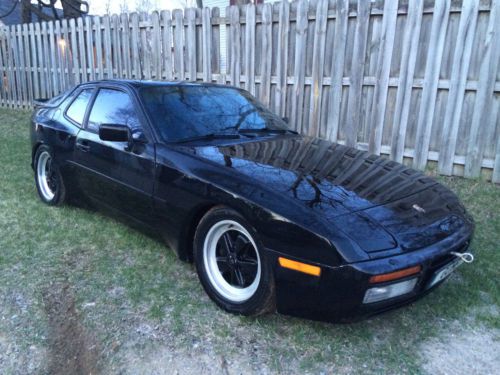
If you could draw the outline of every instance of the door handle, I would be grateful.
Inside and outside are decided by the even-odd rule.
[[[90,146],[86,140],[77,140],[76,145],[77,148],[83,152],[88,152],[90,150]]]

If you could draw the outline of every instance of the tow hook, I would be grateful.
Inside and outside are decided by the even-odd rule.
[[[459,258],[464,262],[467,263],[472,263],[474,260],[474,255],[468,252],[461,253],[457,252],[451,252],[452,255],[454,255]]]

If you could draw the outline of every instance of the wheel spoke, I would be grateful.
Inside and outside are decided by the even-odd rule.
[[[235,271],[236,280],[239,286],[244,287],[245,285],[245,280],[243,274],[239,268],[237,266],[234,271]]]
[[[240,234],[239,233],[235,241],[234,242],[234,249],[235,253],[240,254],[242,253],[242,250],[246,250],[245,249],[249,243],[248,239],[246,239],[246,237]]]
[[[227,253],[227,254],[232,253],[233,253],[234,249],[233,248],[233,243],[230,237],[228,232],[225,232],[222,236],[223,241],[223,245]]]
[[[226,257],[217,257],[216,260],[218,267],[222,275],[227,274],[227,273],[230,269],[228,262]]]
[[[248,267],[253,269],[254,268],[258,266],[258,264],[257,260],[249,259],[244,259],[242,260],[238,260],[238,264],[242,267]]]

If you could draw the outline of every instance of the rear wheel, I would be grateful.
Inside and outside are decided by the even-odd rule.
[[[51,148],[45,145],[43,145],[38,148],[34,158],[35,172],[35,180],[38,193],[43,202],[50,205],[62,205],[66,198],[66,189],[60,172],[54,160]]]
[[[208,212],[201,221],[197,229],[194,243],[196,268],[201,282],[208,295],[221,307],[230,312],[245,315],[257,315],[273,309],[274,293],[274,288],[271,269],[266,261],[259,245],[257,234],[251,227],[236,211],[223,207],[216,207]]]

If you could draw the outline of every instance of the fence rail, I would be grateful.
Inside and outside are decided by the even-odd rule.
[[[500,21],[500,0],[443,0],[437,1],[407,0],[393,1],[317,0],[209,9],[191,9],[140,14],[136,13],[10,26],[0,32],[0,106],[30,109],[34,98],[53,96],[75,84],[92,80],[118,78],[204,81],[235,85],[247,89],[278,114],[290,118],[290,125],[300,132],[382,154],[422,169],[435,161],[439,173],[474,177],[485,174],[495,182],[500,182]]]

